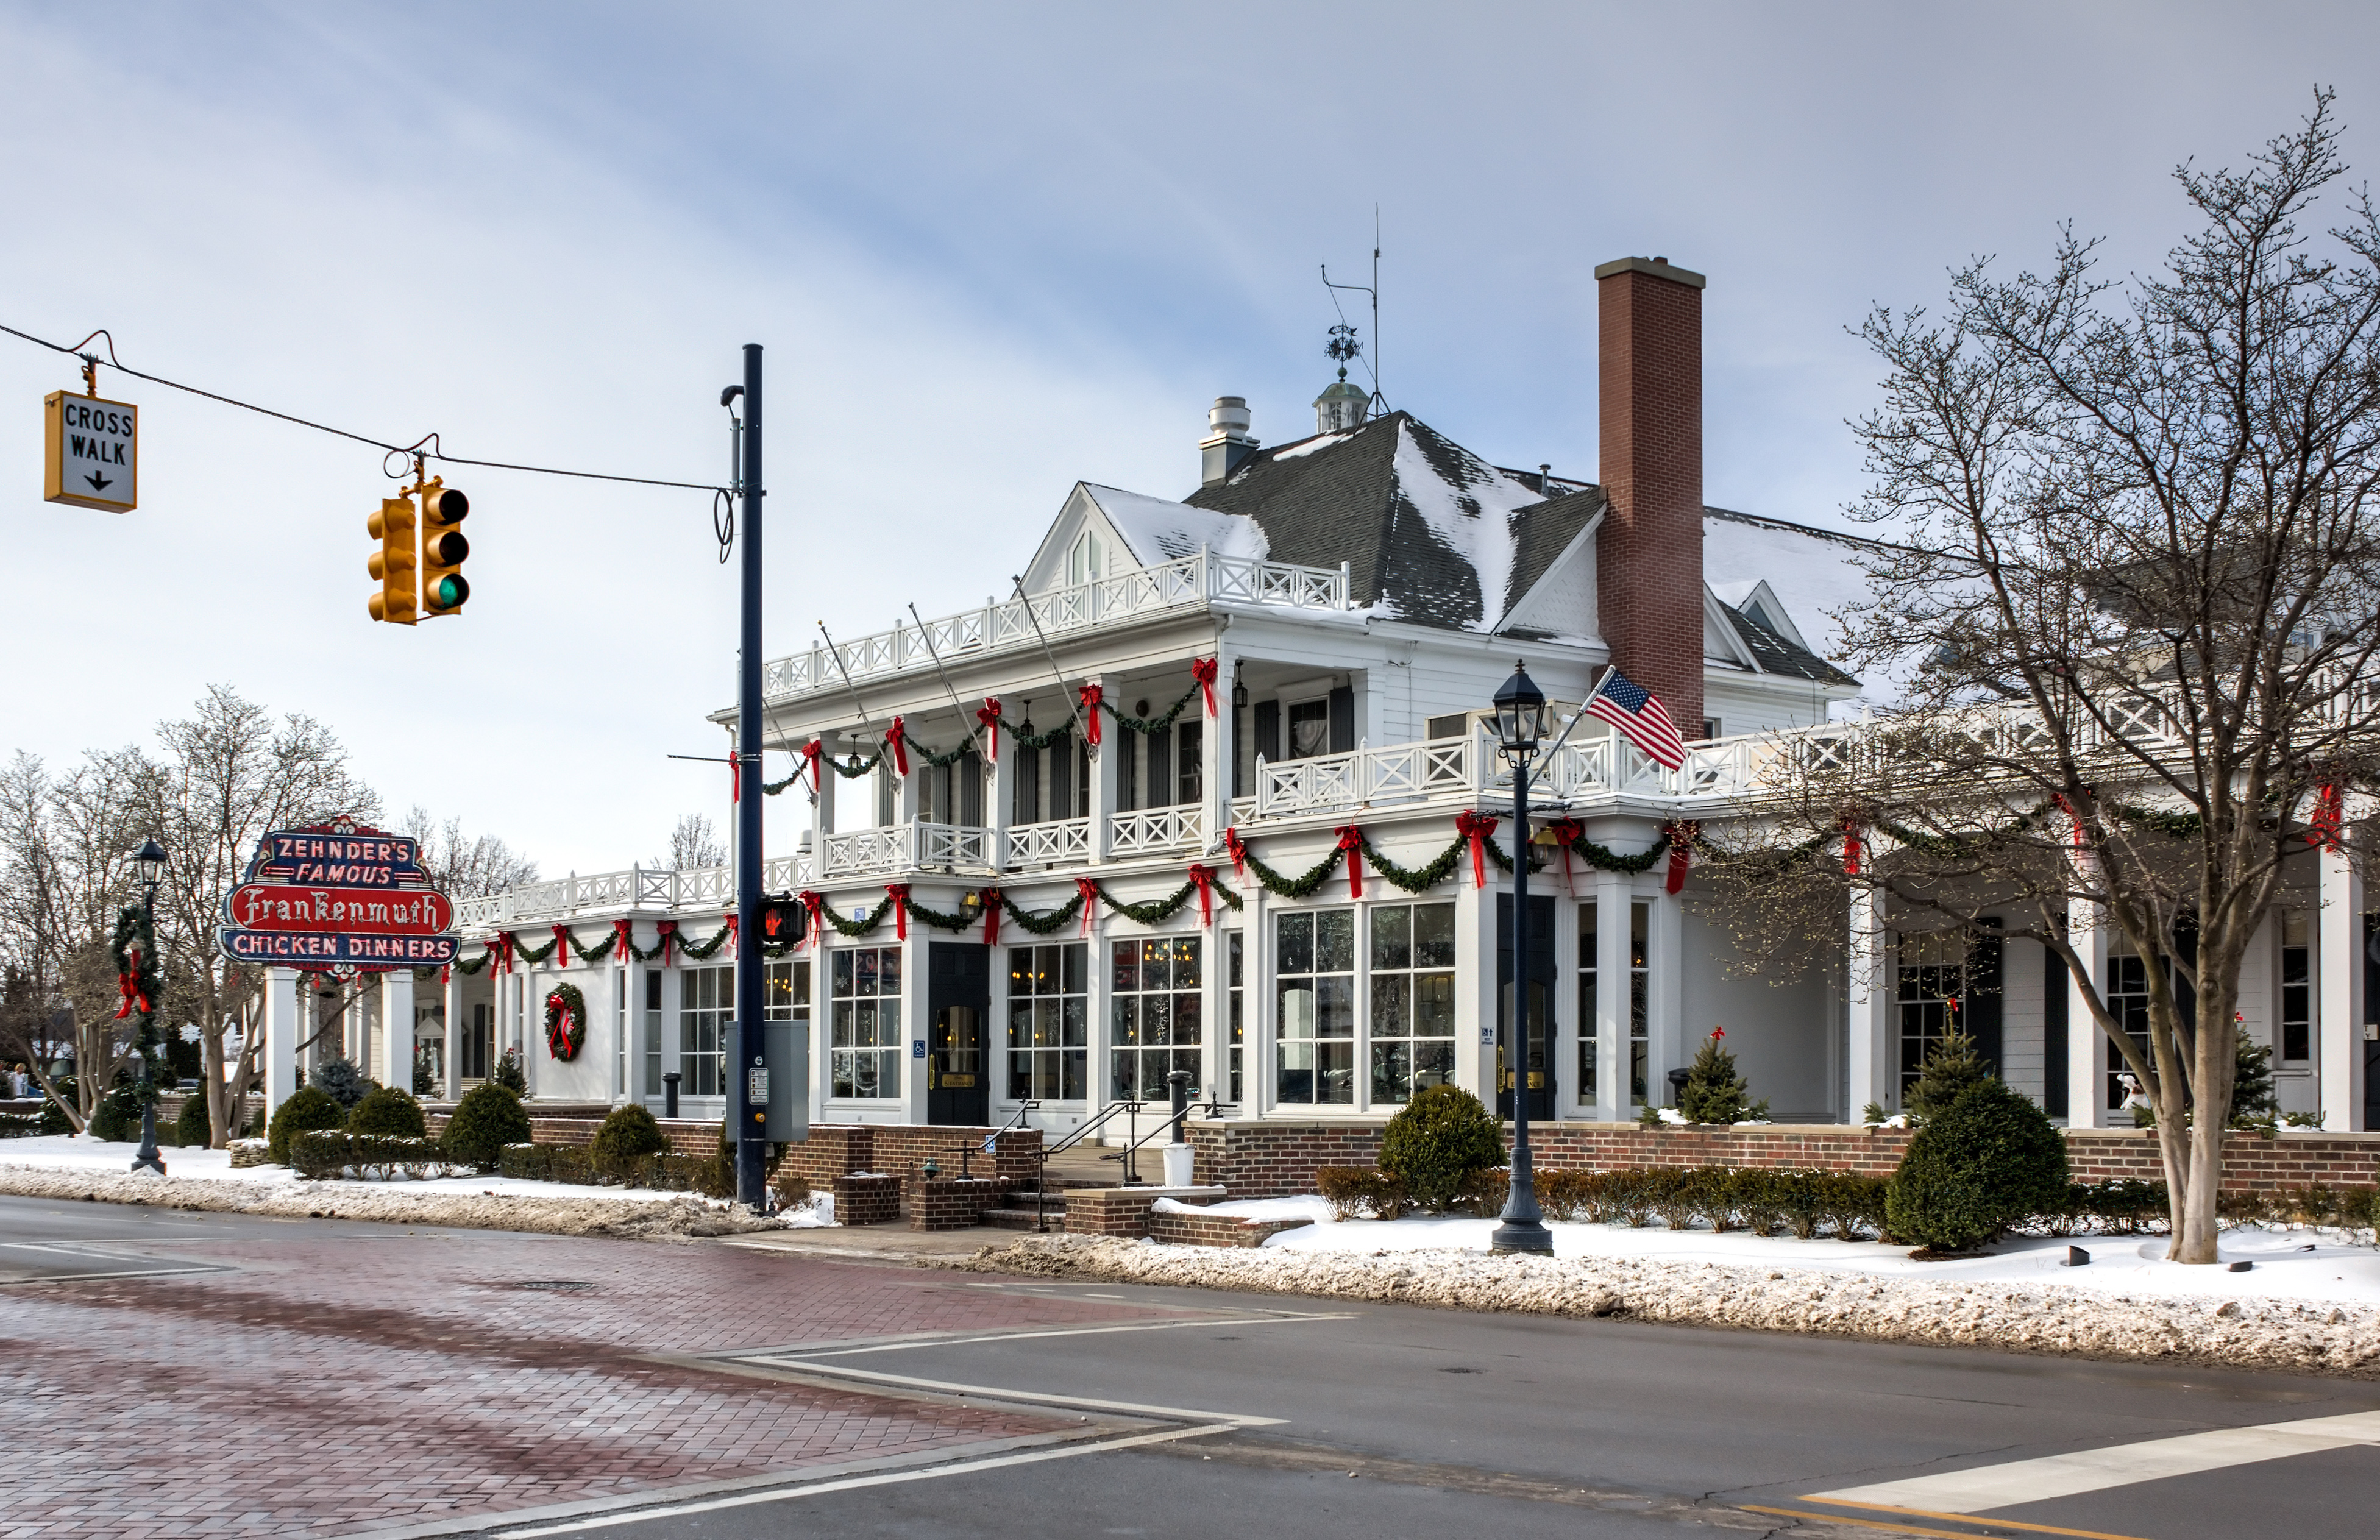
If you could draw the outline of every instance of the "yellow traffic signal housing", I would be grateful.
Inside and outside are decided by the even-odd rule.
[[[421,522],[420,608],[425,615],[456,614],[469,598],[469,586],[460,569],[470,550],[460,526],[469,510],[468,499],[461,491],[444,488],[440,479],[430,479],[422,488]]]
[[[368,531],[382,547],[369,558],[369,575],[382,583],[381,591],[368,600],[371,619],[411,625],[418,621],[415,539],[418,519],[411,497],[383,498],[382,509],[368,519]]]

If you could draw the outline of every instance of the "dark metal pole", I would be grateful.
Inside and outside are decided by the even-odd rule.
[[[1531,1039],[1529,1014],[1528,891],[1530,832],[1527,794],[1529,765],[1527,758],[1516,757],[1514,766],[1514,806],[1515,847],[1512,943],[1513,1006],[1509,1014],[1513,1045],[1507,1052],[1512,1078],[1512,1096],[1513,1139],[1508,1200],[1491,1240],[1491,1251],[1551,1254],[1553,1239],[1544,1224],[1535,1194],[1531,1152],[1528,1140],[1528,1073]]]
[[[761,770],[762,696],[762,347],[751,343],[743,347],[744,374],[741,534],[742,544],[735,824],[737,940],[735,981],[737,1074],[727,1093],[735,1114],[737,1200],[754,1209],[764,1206],[766,1086],[763,978],[759,922],[763,878]]]
[[[131,1170],[152,1169],[162,1177],[167,1170],[156,1146],[152,1061],[153,1043],[140,1054],[142,1097],[141,1144],[133,1159]],[[155,883],[151,881],[144,888],[144,915],[149,934],[147,944],[154,948],[153,901]],[[144,1017],[153,1035],[154,1001]]]

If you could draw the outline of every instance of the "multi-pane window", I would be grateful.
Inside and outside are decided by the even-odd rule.
[[[1175,759],[1175,786],[1172,800],[1176,805],[1196,805],[1203,799],[1203,723],[1196,721],[1181,723],[1178,729]]]
[[[2281,1060],[2286,1062],[2304,1062],[2310,1059],[2313,1010],[2311,970],[2311,922],[2304,910],[2288,910],[2281,913],[2279,1044]]]
[[[901,952],[898,948],[839,949],[831,953],[830,1095],[838,1097],[894,1097],[900,1095],[900,1052],[902,1033]]]
[[[808,1019],[810,1001],[810,964],[806,958],[764,963],[764,1020]]]
[[[735,970],[733,965],[686,968],[681,971],[680,1031],[680,1066],[685,1094],[699,1097],[722,1096],[722,1044],[735,1019]]]
[[[1965,937],[1954,931],[1903,935],[1900,938],[1896,1000],[1899,1017],[1900,1045],[1899,1081],[1903,1096],[1919,1076],[1926,1054],[1946,1037],[1962,1029],[1966,963]]]
[[[662,995],[663,976],[660,969],[649,968],[643,972],[643,1096],[659,1096],[662,1094]]]
[[[1648,1104],[1650,1073],[1649,988],[1649,902],[1633,900],[1630,905],[1629,992],[1629,1068],[1632,1105],[1640,1108]]]
[[[1599,961],[1597,933],[1597,904],[1591,899],[1578,904],[1577,964],[1578,967],[1577,1020],[1577,1100],[1590,1106],[1597,1101],[1599,1085],[1598,1066],[1599,1040],[1597,986]]]
[[[1450,1083],[1453,1074],[1455,978],[1455,905],[1441,903],[1381,905],[1370,910],[1370,1095],[1374,1103],[1403,1103],[1423,1087]]]
[[[2145,1057],[2150,1051],[2149,1015],[2149,992],[2146,965],[2118,932],[2111,940],[2103,999],[2110,1015]],[[2130,1072],[2119,1055],[2111,1051],[2105,1106],[2110,1110],[2121,1108],[2129,1098],[2131,1090],[2123,1083]]]
[[[1120,1100],[1165,1101],[1170,1096],[1169,1073],[1186,1070],[1194,1095],[1202,1085],[1201,937],[1187,936],[1112,940],[1111,944],[1111,1051],[1113,1096]]]
[[[1281,1103],[1352,1104],[1354,1098],[1355,1066],[1354,965],[1354,912],[1342,910],[1280,914],[1276,918],[1278,1055],[1276,1096]]]
[[[1244,979],[1244,931],[1234,929],[1226,934],[1228,964],[1227,984],[1229,1030],[1227,1077],[1229,1101],[1237,1106],[1243,1099],[1243,1056],[1245,1041]]]
[[[1008,1095],[1011,1100],[1082,1101],[1087,1095],[1087,945],[1075,942],[1011,947],[1007,1008]]]

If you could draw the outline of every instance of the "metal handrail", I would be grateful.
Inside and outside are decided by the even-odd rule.
[[[1038,1109],[1041,1104],[1037,1100],[1027,1100],[1022,1104],[1007,1122],[993,1128],[981,1142],[963,1143],[959,1147],[962,1162],[961,1179],[971,1179],[970,1160],[973,1153],[981,1153],[997,1159],[998,1138],[1004,1133],[1026,1127],[1026,1113]]]
[[[1111,1102],[1097,1115],[1067,1134],[1053,1145],[1045,1143],[1040,1151],[1036,1199],[1037,1232],[1046,1232],[1047,1165],[1050,1157],[1073,1147],[1104,1126],[1119,1112],[1135,1115],[1145,1103],[1137,1101]]]
[[[1143,1146],[1163,1134],[1168,1134],[1193,1112],[1203,1110],[1208,1118],[1219,1117],[1221,1108],[1230,1104],[1216,1098],[1202,1103],[1195,1101],[1186,1103],[1179,1119],[1170,1112],[1155,1125],[1149,1133],[1133,1140],[1120,1155],[1103,1156],[1102,1158],[1123,1158],[1126,1160],[1126,1181],[1131,1182],[1133,1167],[1129,1158]],[[1169,1137],[1165,1143],[1179,1142]]]

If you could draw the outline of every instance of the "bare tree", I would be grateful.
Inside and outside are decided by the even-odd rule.
[[[2327,91],[2295,131],[2269,141],[2242,172],[2178,167],[2175,179],[2203,223],[2155,274],[2119,285],[2099,274],[2096,244],[2063,231],[2050,272],[2003,277],[1984,259],[1955,272],[1945,314],[1876,312],[1862,333],[1887,368],[1884,406],[1857,422],[1875,483],[1859,513],[1905,543],[1873,559],[1874,601],[1848,616],[1862,665],[1916,659],[1905,713],[1870,730],[1806,736],[1779,763],[1794,838],[1853,840],[1842,884],[1880,893],[1918,926],[1972,927],[1986,907],[2013,904],[2028,934],[2061,958],[2088,1013],[2154,1104],[2178,1261],[2214,1263],[2222,1136],[2230,1113],[2240,963],[2272,903],[2285,857],[2333,834],[2345,789],[2374,786],[2380,736],[2371,677],[2380,563],[2372,500],[2380,474],[2380,219],[2361,191],[2346,197],[2343,222],[2319,237],[2301,228],[2323,190],[2344,176]],[[2123,1030],[2081,943],[2096,926],[2111,927],[2145,963],[2147,1043]],[[1756,890],[1764,858],[1743,854],[1736,867]]]
[[[653,857],[645,864],[649,868],[668,871],[683,871],[726,865],[728,850],[717,836],[710,819],[701,814],[682,815],[672,832],[668,855]]]
[[[423,867],[431,887],[452,898],[476,898],[500,893],[539,879],[538,862],[512,851],[503,839],[489,835],[466,838],[459,819],[450,819],[441,827],[418,805],[409,810],[398,831],[419,843]]]

